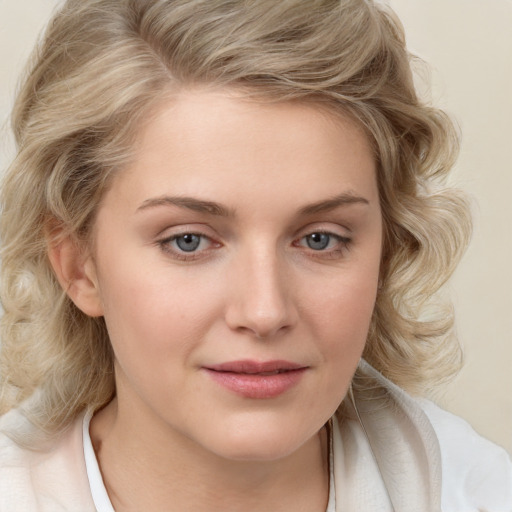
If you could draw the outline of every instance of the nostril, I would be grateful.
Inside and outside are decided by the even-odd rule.
[[[258,339],[264,339],[287,332],[294,325],[293,316],[287,307],[279,310],[273,310],[271,314],[243,308],[239,303],[236,307],[232,308],[226,318],[228,325],[233,329],[245,333],[250,334]]]

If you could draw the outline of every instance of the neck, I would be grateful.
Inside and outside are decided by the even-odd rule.
[[[254,461],[226,459],[206,450],[187,437],[167,429],[153,429],[140,420],[141,416],[131,413],[126,415],[115,399],[111,404],[94,416],[91,422],[91,436],[108,494],[116,511],[133,510],[166,510],[170,512],[186,510],[202,511],[221,510],[227,512],[243,510],[247,512],[269,510],[277,512],[290,510],[324,512],[327,504],[329,485],[327,435],[324,428],[294,452],[277,460]]]

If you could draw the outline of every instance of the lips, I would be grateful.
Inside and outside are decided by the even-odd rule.
[[[296,370],[305,367],[298,364],[282,360],[278,360],[262,362],[247,360],[228,362],[216,365],[208,366],[209,369],[214,371],[252,374],[275,373]]]
[[[246,360],[241,360],[212,365],[204,368],[208,375],[217,383],[225,388],[246,398],[259,399],[265,399],[274,398],[285,393],[299,383],[307,367],[296,363],[280,360],[261,362]]]

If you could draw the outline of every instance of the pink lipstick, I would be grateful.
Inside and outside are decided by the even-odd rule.
[[[300,380],[308,367],[281,360],[262,362],[247,360],[241,360],[208,366],[204,369],[212,379],[224,387],[246,398],[261,399],[274,398],[284,393],[296,385]]]

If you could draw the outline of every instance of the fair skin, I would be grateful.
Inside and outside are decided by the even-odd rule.
[[[115,177],[99,208],[93,234],[95,251],[83,254],[71,243],[53,249],[50,256],[59,279],[76,305],[91,316],[104,316],[115,354],[116,399],[93,417],[90,432],[108,492],[116,510],[325,511],[328,493],[325,424],[344,398],[364,346],[376,296],[382,240],[382,223],[373,156],[364,133],[351,121],[328,115],[311,104],[251,102],[232,91],[203,90],[184,91],[162,106],[139,134],[134,161]]]

